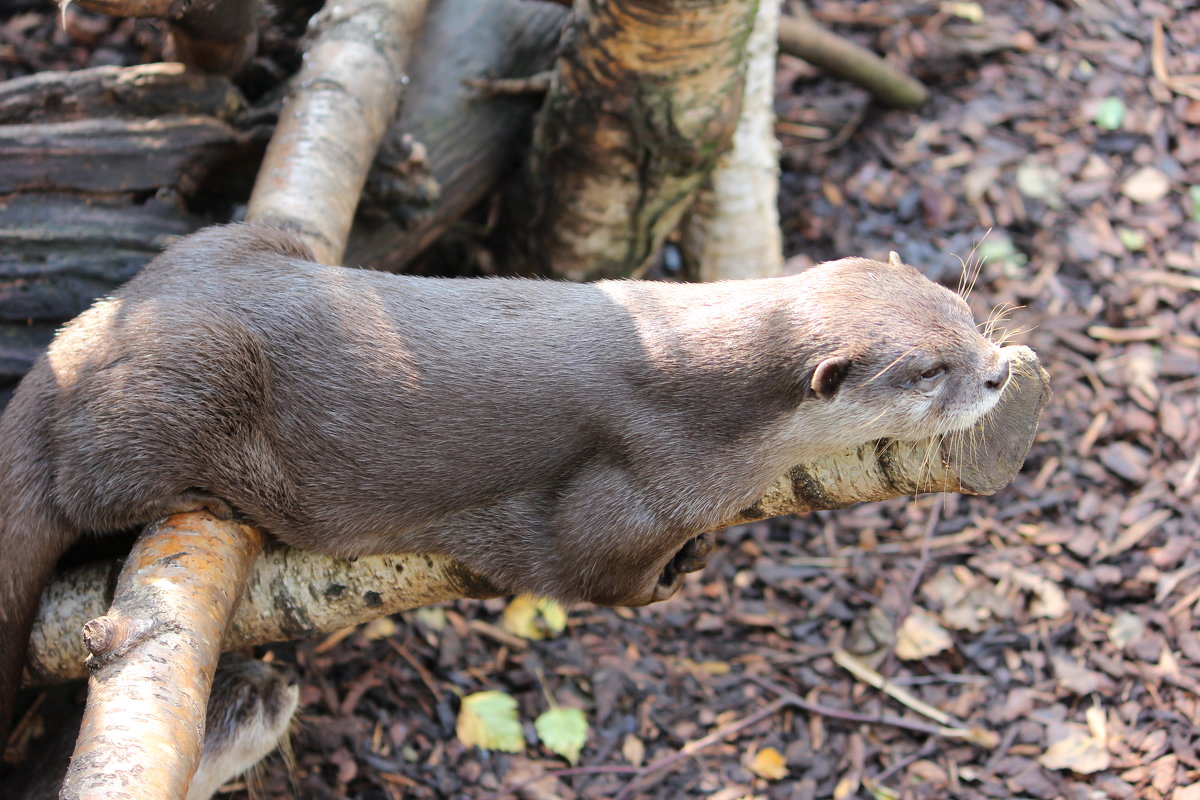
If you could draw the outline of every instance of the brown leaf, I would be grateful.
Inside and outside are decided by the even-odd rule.
[[[1082,774],[1089,774],[1107,769],[1110,763],[1110,758],[1103,742],[1094,738],[1086,726],[1079,725],[1067,725],[1066,734],[1054,742],[1037,760],[1046,768],[1057,770],[1069,770]]]

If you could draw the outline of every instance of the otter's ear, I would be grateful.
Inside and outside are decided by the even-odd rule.
[[[835,394],[843,382],[851,365],[850,359],[843,357],[831,357],[821,361],[813,373],[810,386],[812,392],[818,399],[829,399]]]
[[[903,266],[900,255],[895,251],[889,251],[888,263],[890,266],[897,267]]]

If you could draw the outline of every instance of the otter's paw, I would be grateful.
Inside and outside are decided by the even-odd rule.
[[[674,595],[681,585],[685,574],[703,569],[707,564],[710,555],[715,546],[715,533],[707,532],[687,541],[666,566],[659,578],[654,589],[651,602],[656,602],[667,599]]]

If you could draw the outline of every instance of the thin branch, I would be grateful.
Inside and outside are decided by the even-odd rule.
[[[928,91],[922,84],[868,50],[827,30],[806,14],[802,16],[782,17],[779,24],[779,52],[802,58],[830,75],[856,83],[866,89],[882,103],[902,108],[916,109],[928,99]]]

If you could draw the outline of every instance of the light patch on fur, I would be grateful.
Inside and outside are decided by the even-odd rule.
[[[206,735],[205,746],[202,757],[189,789],[188,800],[207,800],[224,784],[246,772],[278,747],[282,738],[286,735],[298,702],[298,686],[292,684],[283,688],[283,696],[275,703],[260,695],[250,698],[255,705],[250,714],[245,707],[221,721],[236,721],[236,728],[217,736]],[[272,683],[264,691],[276,689],[276,684]]]

